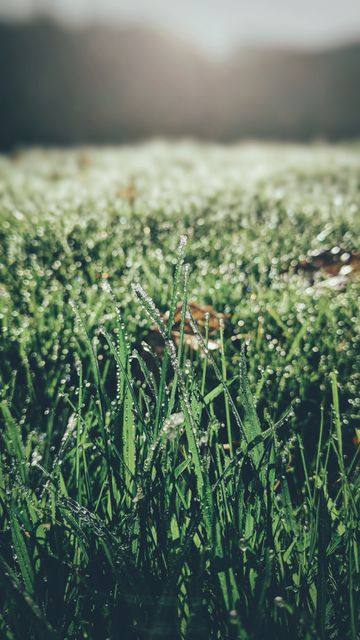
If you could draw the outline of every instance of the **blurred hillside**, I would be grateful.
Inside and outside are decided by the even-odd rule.
[[[162,32],[147,28],[110,26],[66,27],[46,19],[38,19],[30,22],[0,24],[0,145],[4,150],[19,144],[65,144],[130,141],[153,135],[192,136],[206,139],[228,141],[246,137],[289,139],[308,139],[320,137],[335,139],[360,135],[360,43],[315,53],[268,49],[242,49],[222,64],[213,61],[195,47]]]

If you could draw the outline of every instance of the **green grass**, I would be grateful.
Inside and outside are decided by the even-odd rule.
[[[358,147],[283,147],[250,145],[226,148],[196,145],[156,143],[136,148],[66,151],[33,151],[0,159],[0,363],[1,401],[0,516],[0,637],[6,639],[242,639],[354,639],[358,638],[359,559],[358,554],[359,450],[354,444],[355,429],[360,427],[360,279],[350,277],[344,290],[318,286],[327,276],[317,272],[314,283],[295,266],[311,250],[337,246],[349,252],[360,251],[360,163]],[[221,348],[208,350],[209,331],[201,332],[187,313],[187,302],[207,303],[228,316],[215,339]],[[184,302],[178,347],[170,337],[177,303]],[[165,350],[159,357],[149,346],[149,330],[157,324]],[[192,352],[184,339],[184,327],[191,321],[201,349]]]

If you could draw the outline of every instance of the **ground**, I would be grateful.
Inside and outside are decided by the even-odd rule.
[[[359,572],[356,536],[359,489],[357,458],[360,418],[360,214],[360,158],[358,145],[279,146],[250,144],[226,147],[185,143],[154,142],[135,148],[18,151],[0,159],[1,442],[0,511],[3,536],[0,627],[3,637],[116,638],[287,638],[356,638],[355,597]],[[186,300],[195,320],[186,316]]]

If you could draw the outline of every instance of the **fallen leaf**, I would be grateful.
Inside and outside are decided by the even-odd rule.
[[[344,250],[337,246],[334,247],[310,252],[307,257],[299,262],[298,269],[312,273],[321,270],[333,276],[342,275],[348,275],[351,273],[360,273],[360,253],[352,253]]]
[[[205,336],[206,326],[208,322],[208,349],[213,352],[221,347],[220,342],[214,338],[220,329],[220,323],[229,317],[227,314],[217,313],[211,305],[201,305],[191,301],[188,305],[192,315],[202,335]],[[193,331],[189,319],[185,318],[183,342],[193,351],[197,351],[201,350],[200,340]],[[164,348],[164,344],[156,326],[152,326],[148,336],[147,341],[158,354],[162,355]],[[175,308],[174,319],[171,335],[177,347],[179,345],[181,330],[182,303]],[[163,319],[166,325],[169,319],[169,311],[163,315]]]
[[[204,335],[205,333],[206,323],[208,322],[209,337],[219,331],[221,321],[229,317],[228,315],[216,312],[214,308],[210,305],[200,305],[192,301],[188,305],[192,316],[200,330]],[[173,331],[179,331],[181,325],[182,307],[182,303],[176,307],[174,316]],[[189,319],[185,319],[184,329],[185,333],[193,334]],[[163,318],[166,324],[168,322],[169,314],[167,311]]]
[[[316,289],[320,289],[339,291],[344,291],[352,278],[360,275],[360,253],[353,253],[344,250],[337,246],[334,247],[310,252],[306,258],[301,260],[296,267],[296,271],[301,271],[305,273],[309,276],[311,283]],[[323,279],[314,278],[317,273],[323,274]]]
[[[130,203],[128,204],[133,204],[138,195],[138,192],[136,186],[134,178],[130,178],[129,182],[118,190],[117,195],[125,199]]]

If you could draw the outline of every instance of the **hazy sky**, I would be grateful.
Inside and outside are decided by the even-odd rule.
[[[235,46],[243,44],[272,44],[314,47],[323,46],[350,39],[360,38],[360,0],[0,0],[0,11],[1,15],[20,16],[28,15],[36,11],[44,11],[51,12],[71,20],[91,20],[96,19],[142,23],[169,29],[209,50],[213,54],[225,54]]]

